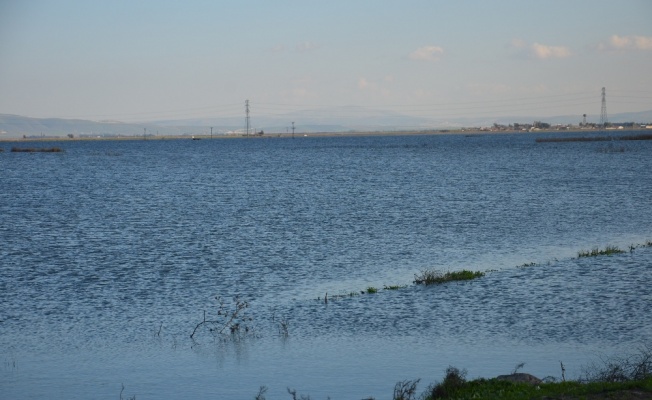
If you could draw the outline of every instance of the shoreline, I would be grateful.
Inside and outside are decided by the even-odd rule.
[[[384,136],[423,136],[446,135],[459,135],[474,136],[504,134],[517,134],[524,135],[558,133],[561,137],[570,134],[584,134],[607,133],[612,132],[616,133],[652,132],[650,128],[628,128],[626,129],[569,129],[565,130],[549,129],[541,129],[530,131],[502,130],[463,129],[449,130],[426,130],[418,131],[414,130],[398,131],[322,132],[289,134],[285,133],[258,135],[233,135],[229,134],[213,135],[206,134],[196,135],[173,135],[141,136],[119,136],[79,137],[56,136],[34,137],[0,137],[0,142],[46,142],[59,141],[63,142],[72,141],[117,141],[180,140],[213,140],[236,139],[275,139],[327,137],[361,137]]]

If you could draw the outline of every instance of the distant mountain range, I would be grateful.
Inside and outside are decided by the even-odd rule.
[[[297,133],[334,132],[397,131],[408,130],[447,129],[467,127],[488,127],[496,123],[506,125],[514,123],[531,123],[536,120],[552,124],[579,124],[581,117],[576,115],[545,117],[509,116],[473,118],[474,117],[443,119],[411,116],[393,112],[360,107],[335,107],[331,108],[312,109],[271,116],[258,116],[252,115],[250,120],[251,132],[263,130],[267,133],[289,133],[294,120]],[[165,135],[198,135],[209,134],[212,126],[214,134],[244,133],[245,117],[222,117],[197,119],[163,120],[139,123],[126,123],[115,121],[93,121],[76,119],[36,118],[5,114],[0,114],[0,138],[44,136],[120,136]],[[624,113],[609,115],[609,120],[614,123],[635,122],[648,124],[652,122],[652,110],[640,112]]]

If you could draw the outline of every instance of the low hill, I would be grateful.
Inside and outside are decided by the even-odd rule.
[[[581,120],[580,116],[571,115],[542,118],[537,117],[509,116],[469,118],[454,118],[448,119],[411,116],[393,112],[362,107],[333,107],[330,108],[311,109],[276,115],[251,117],[251,132],[263,130],[267,133],[282,133],[291,132],[291,125],[294,120],[297,133],[327,132],[424,130],[429,129],[452,129],[466,127],[488,127],[496,123],[506,125],[517,123],[531,123],[536,120],[552,124],[577,125]],[[93,121],[77,119],[37,118],[6,114],[0,114],[0,138],[41,137],[64,137],[70,135],[77,137],[163,135],[169,136],[184,135],[208,135],[212,126],[214,134],[244,133],[244,117],[223,117],[196,119],[162,120],[139,123],[126,123],[114,121]],[[648,111],[616,114],[608,116],[612,123],[634,122],[647,124],[652,123],[652,110]]]

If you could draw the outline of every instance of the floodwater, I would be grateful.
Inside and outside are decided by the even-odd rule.
[[[63,153],[10,153],[11,143],[0,144],[0,237],[0,399],[69,399],[114,398],[160,399],[199,398],[252,399],[264,385],[267,399],[290,399],[287,387],[315,399],[390,399],[396,381],[421,378],[420,389],[441,378],[449,365],[467,369],[469,378],[508,374],[522,361],[526,373],[560,378],[562,361],[568,378],[578,377],[589,362],[629,352],[652,341],[652,288],[652,247],[638,246],[652,240],[652,141],[537,143],[533,134],[463,135],[198,140],[30,142],[29,147],[62,147]],[[248,304],[238,336],[213,333],[203,324],[191,340],[190,335],[203,318],[220,321],[218,295],[232,311],[237,297]],[[425,269],[486,271],[484,278],[428,287],[413,285],[414,275]],[[618,246],[626,252],[609,256],[577,258],[578,250]],[[380,289],[374,294],[366,293],[368,286]]]

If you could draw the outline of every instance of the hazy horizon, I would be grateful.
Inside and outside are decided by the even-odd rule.
[[[652,61],[652,3],[640,0],[524,3],[517,1],[484,2],[478,1],[450,2],[414,1],[407,3],[383,1],[331,2],[323,4],[290,1],[241,3],[230,1],[211,2],[141,1],[88,2],[69,0],[23,2],[8,0],[0,2],[0,113],[33,117],[137,122],[177,119],[242,117],[247,98],[254,116],[276,116],[305,110],[340,107],[365,108],[434,119],[470,117],[515,116],[600,115],[601,88],[606,86],[608,114],[652,110],[652,79],[648,71]]]

